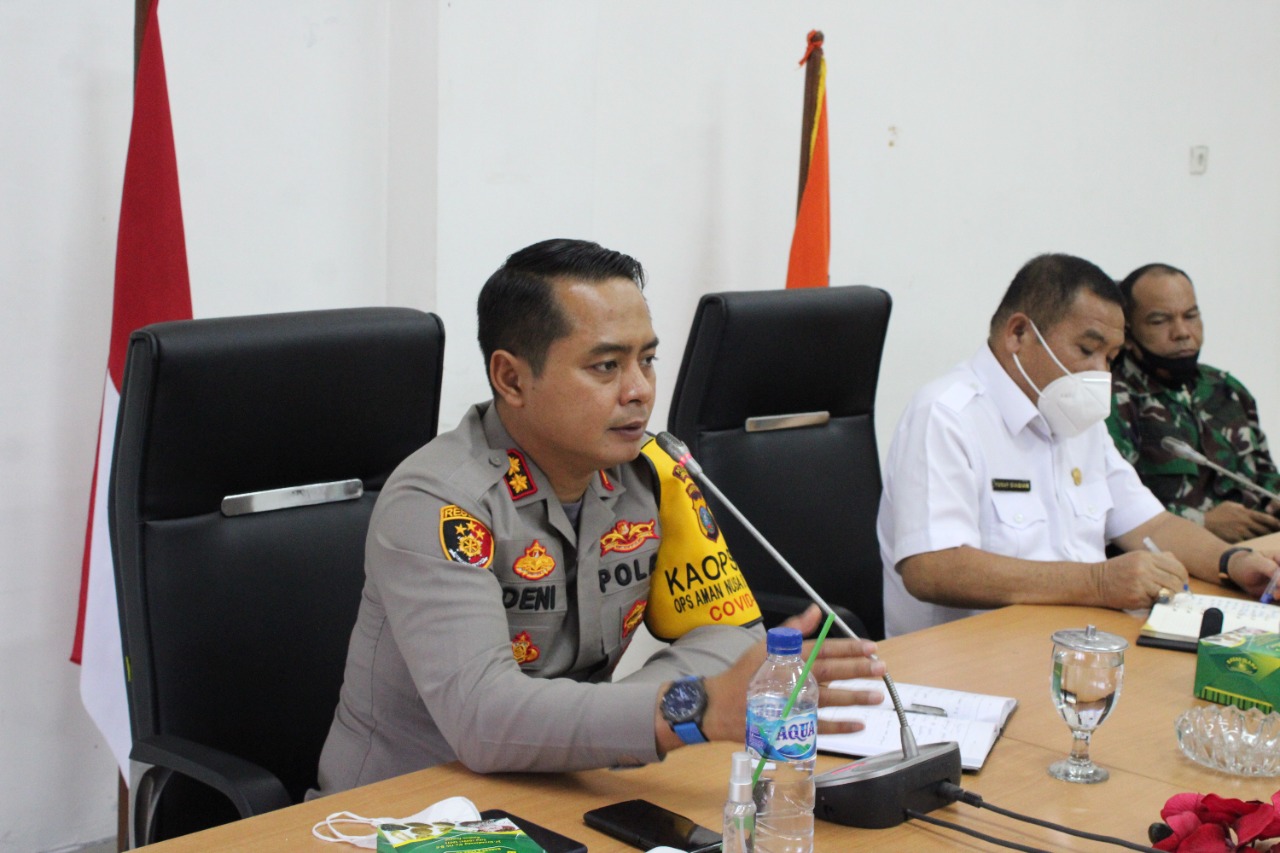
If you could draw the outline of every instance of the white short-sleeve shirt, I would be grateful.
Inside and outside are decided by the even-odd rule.
[[[884,486],[877,524],[883,565],[886,634],[892,636],[979,612],[922,602],[907,592],[896,566],[908,556],[962,546],[1026,560],[1096,562],[1105,559],[1105,544],[1155,517],[1164,509],[1115,448],[1103,422],[1071,439],[1054,438],[1045,420],[984,344],[972,358],[918,391],[899,422],[884,467]]]

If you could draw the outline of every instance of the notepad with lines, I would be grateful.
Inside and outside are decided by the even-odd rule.
[[[1139,643],[1145,645],[1158,645],[1195,651],[1204,612],[1211,607],[1219,609],[1223,614],[1222,632],[1243,628],[1256,628],[1269,632],[1280,632],[1280,606],[1264,604],[1251,600],[1180,592],[1168,602],[1155,604],[1140,632]]]
[[[981,767],[1017,703],[1015,698],[964,692],[895,682],[901,700],[909,709],[912,705],[942,709],[946,716],[908,711],[908,722],[919,745],[955,740],[960,746],[962,768],[975,771]],[[825,707],[818,712],[821,719],[855,719],[863,721],[866,727],[860,732],[818,736],[818,750],[861,757],[900,750],[900,726],[887,694],[879,706],[847,706]],[[854,680],[832,682],[831,687],[859,690],[876,689],[885,692],[881,680]]]

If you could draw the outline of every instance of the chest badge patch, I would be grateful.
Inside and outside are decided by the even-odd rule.
[[[621,520],[616,523],[613,529],[605,533],[600,540],[601,556],[609,552],[628,553],[632,552],[639,548],[646,540],[659,538],[656,532],[656,520],[651,519],[647,522],[633,522]]]
[[[540,649],[533,642],[527,631],[522,631],[512,639],[512,646],[513,656],[517,664],[523,665],[534,662],[540,658]]]
[[[1073,482],[1076,486],[1080,486],[1082,482],[1082,472],[1077,466],[1071,470],[1071,475]]]
[[[508,469],[504,477],[508,490],[512,500],[518,500],[536,494],[538,488],[529,471],[527,463],[520,451],[513,448],[507,450],[508,462]]]
[[[541,543],[536,539],[513,564],[513,571],[519,576],[528,580],[538,580],[547,576],[556,568],[556,562]]]
[[[483,524],[456,505],[447,505],[441,508],[440,519],[440,537],[442,548],[446,557],[453,561],[481,568],[489,568],[493,557],[493,539],[491,533]]]
[[[647,604],[647,600],[642,600],[636,602],[630,609],[623,618],[622,625],[622,637],[626,638],[637,628],[643,619]]]

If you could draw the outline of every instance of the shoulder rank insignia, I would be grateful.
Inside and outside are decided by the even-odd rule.
[[[518,500],[535,494],[538,490],[537,484],[533,479],[524,456],[520,451],[512,448],[507,450],[509,466],[504,478],[512,500]]]
[[[483,524],[456,505],[447,505],[441,508],[440,519],[440,539],[445,556],[453,561],[481,568],[489,568],[493,557],[493,541],[491,533]]]
[[[556,568],[556,561],[536,539],[513,564],[513,570],[517,575],[528,580],[538,580],[550,574]]]
[[[527,631],[522,631],[512,639],[512,650],[515,661],[521,665],[531,663],[540,658],[540,649],[533,642]]]
[[[647,605],[647,600],[642,600],[635,603],[626,614],[623,618],[622,625],[622,637],[625,638],[629,636],[642,621]]]
[[[656,520],[652,519],[647,522],[630,522],[622,519],[616,523],[613,529],[605,533],[600,540],[601,556],[609,552],[629,553],[639,548],[647,539],[659,539],[656,529]]]

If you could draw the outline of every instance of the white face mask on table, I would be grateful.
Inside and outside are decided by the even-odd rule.
[[[1023,368],[1017,354],[1013,354],[1014,361],[1024,378],[1038,394],[1037,408],[1045,419],[1054,435],[1061,438],[1070,438],[1080,434],[1109,415],[1111,403],[1111,374],[1106,371],[1089,370],[1071,374],[1048,346],[1035,324],[1031,321],[1031,326],[1037,337],[1054,362],[1066,374],[1049,383],[1044,389],[1038,388]]]
[[[403,818],[369,818],[360,816],[348,811],[336,812],[314,825],[312,831],[315,837],[327,842],[343,842],[359,847],[370,849],[377,849],[377,828],[383,824],[397,824],[430,823],[438,821],[460,822],[481,820],[479,812],[471,801],[464,797],[452,797],[434,804],[414,815]],[[357,824],[375,830],[372,834],[350,835],[337,828],[334,824]]]

